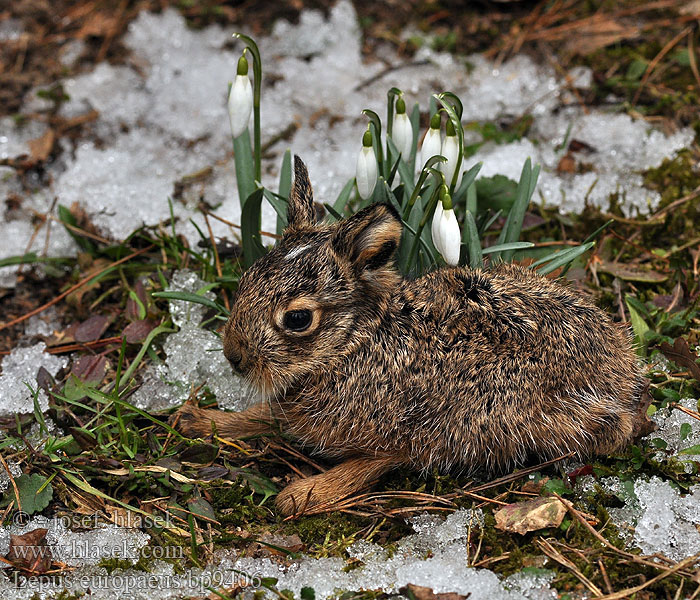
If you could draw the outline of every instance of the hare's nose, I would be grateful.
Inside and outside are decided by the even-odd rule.
[[[242,366],[243,358],[243,354],[239,345],[236,341],[229,336],[224,337],[224,354],[226,358],[231,364],[233,368],[237,373],[242,374],[243,370]]]

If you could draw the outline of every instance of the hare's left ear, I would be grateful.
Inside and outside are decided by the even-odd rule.
[[[314,225],[313,193],[306,166],[299,156],[295,156],[294,161],[295,181],[288,200],[288,228],[295,228]]]
[[[373,204],[344,221],[338,223],[336,231],[333,237],[333,248],[340,255],[348,258],[357,271],[365,270],[374,271],[386,266],[392,259],[399,244],[402,231],[402,223],[396,210],[390,204]]]

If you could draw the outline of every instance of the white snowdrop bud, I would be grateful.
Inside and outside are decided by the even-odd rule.
[[[434,244],[444,259],[447,264],[454,266],[458,264],[460,256],[461,236],[460,228],[455,215],[448,189],[446,185],[442,185],[440,191],[440,200],[436,208],[431,231],[433,235]]]
[[[459,186],[462,177],[461,173],[461,164],[462,162],[459,150],[459,145],[455,129],[451,120],[447,120],[446,135],[442,144],[441,153],[447,160],[440,164],[440,168],[444,174],[447,185],[451,186],[455,170],[460,169],[460,172],[456,182],[455,187]]]
[[[228,110],[232,135],[235,138],[239,136],[247,129],[250,117],[253,107],[253,92],[250,80],[248,76],[248,62],[245,56],[241,56],[238,62],[237,71],[237,75],[231,88],[228,100]]]
[[[356,168],[356,181],[359,195],[363,200],[367,200],[372,194],[376,185],[378,173],[378,167],[376,158],[372,143],[372,135],[369,129],[363,134],[362,148],[358,156]]]
[[[400,96],[396,103],[396,114],[393,121],[391,136],[404,161],[408,162],[411,152],[413,144],[413,131],[411,123],[406,113],[405,101]]]
[[[441,124],[440,114],[436,112],[431,119],[430,126],[425,136],[421,147],[419,164],[417,165],[419,170],[421,170],[427,161],[429,159],[433,156],[441,154],[442,145],[440,128]]]

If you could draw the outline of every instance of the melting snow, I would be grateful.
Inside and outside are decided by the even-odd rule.
[[[409,583],[428,586],[439,592],[471,593],[470,600],[544,600],[557,598],[557,593],[549,587],[554,574],[547,571],[522,572],[503,579],[487,569],[468,567],[468,535],[476,537],[483,518],[479,511],[459,510],[445,520],[425,515],[411,520],[416,533],[399,540],[391,557],[380,546],[365,541],[355,542],[347,552],[356,567],[348,570],[348,563],[340,558],[315,559],[303,557],[286,567],[268,559],[226,557],[204,569],[193,569],[177,575],[170,564],[155,560],[149,572],[128,569],[115,571],[108,577],[105,568],[95,567],[100,560],[118,555],[135,563],[151,538],[137,530],[105,525],[85,532],[73,532],[60,521],[38,517],[25,527],[13,526],[0,532],[0,551],[5,554],[9,547],[9,533],[22,534],[40,527],[48,528],[47,541],[55,558],[78,568],[63,582],[57,579],[42,578],[17,591],[12,580],[0,577],[0,593],[7,599],[22,598],[34,591],[55,594],[66,588],[73,592],[90,592],[90,598],[111,599],[115,592],[127,593],[130,598],[153,598],[157,588],[159,598],[180,598],[207,591],[201,587],[207,582],[216,586],[239,580],[244,572],[252,577],[276,577],[278,590],[291,589],[298,598],[301,587],[312,586],[319,600],[333,596],[336,590],[372,590],[392,592]]]
[[[170,301],[169,305],[173,322],[180,328],[178,332],[169,335],[163,345],[167,357],[165,363],[149,367],[143,377],[143,383],[130,400],[139,408],[151,410],[165,409],[181,404],[197,386],[205,384],[216,397],[220,408],[240,410],[257,401],[258,397],[241,379],[233,374],[230,365],[223,355],[221,339],[211,331],[200,327],[207,309],[202,305],[181,301]],[[197,292],[207,284],[191,271],[183,270],[174,273],[168,289],[172,291]],[[213,292],[206,292],[203,296],[214,300]]]
[[[464,100],[464,121],[480,121],[531,114],[535,118],[528,138],[506,145],[485,145],[467,164],[484,161],[483,175],[502,173],[516,179],[527,156],[544,165],[538,190],[541,199],[566,211],[579,211],[585,201],[607,208],[609,194],[617,192],[624,196],[623,207],[627,215],[650,210],[658,204],[658,194],[642,188],[641,172],[691,144],[694,136],[689,128],[668,136],[639,120],[595,110],[585,115],[565,82],[548,67],[537,65],[525,56],[517,56],[497,68],[483,56],[457,57],[423,48],[409,64],[385,47],[383,61],[363,63],[359,27],[352,4],[341,0],[325,19],[319,11],[304,11],[297,26],[280,20],[268,37],[259,39],[265,77],[261,109],[264,142],[294,124],[299,127],[289,143],[307,161],[318,199],[331,202],[354,172],[355,158],[366,121],[360,110],[369,107],[383,116],[387,90],[393,85],[405,90],[409,107],[418,100],[426,110],[432,92],[450,89]],[[153,225],[169,217],[168,197],[173,196],[174,184],[184,176],[210,167],[210,174],[172,203],[180,231],[194,244],[200,237],[190,219],[206,230],[196,207],[201,198],[227,220],[238,222],[240,215],[225,106],[227,83],[232,79],[238,53],[227,49],[231,32],[214,25],[199,31],[189,30],[177,11],[169,9],[159,14],[142,13],[130,26],[124,42],[138,68],[101,63],[90,72],[62,83],[71,99],[60,108],[65,117],[81,115],[93,109],[99,111],[92,138],[81,141],[73,150],[68,144],[59,161],[48,166],[56,187],[40,201],[30,199],[20,218],[3,225],[3,239],[14,241],[0,250],[0,257],[22,253],[33,232],[29,219],[32,209],[46,213],[55,194],[63,205],[83,204],[101,230],[120,239],[141,223]],[[20,128],[11,119],[0,120],[0,156],[11,157],[28,152],[28,141],[42,135],[45,125],[32,121]],[[559,174],[556,169],[562,153],[557,151],[566,134],[594,148],[584,159],[594,170],[578,174]],[[281,155],[286,146],[280,142],[270,149],[277,155],[264,163],[262,183],[276,190]],[[48,252],[55,255],[74,249],[69,237],[54,226]],[[579,87],[591,85],[591,70],[576,68],[568,76]],[[276,214],[263,202],[263,230],[274,230]],[[222,223],[213,221],[214,235],[231,237],[236,234]],[[8,184],[18,187],[17,176],[9,169],[0,189],[6,195]],[[26,104],[35,110],[44,102],[32,94]],[[401,67],[381,76],[386,63]],[[13,285],[12,277],[0,279],[0,285]],[[33,250],[44,249],[37,240]]]
[[[43,367],[54,377],[60,369],[66,367],[68,363],[66,358],[51,355],[45,352],[46,346],[42,341],[33,346],[24,348],[20,347],[14,348],[10,354],[2,359],[2,373],[0,377],[0,415],[5,416],[16,414],[30,413],[34,411],[33,395],[27,384],[36,390],[37,386],[36,377],[39,369]],[[48,398],[43,390],[39,390],[37,400],[42,411],[46,411],[48,407]]]

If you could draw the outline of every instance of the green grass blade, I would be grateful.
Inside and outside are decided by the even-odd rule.
[[[585,244],[559,252],[554,255],[550,255],[529,266],[531,268],[548,260],[552,260],[548,264],[537,270],[541,275],[545,275],[561,267],[565,266],[586,252],[594,246],[594,242],[590,242]]]
[[[263,188],[263,194],[266,200],[268,201],[275,211],[277,215],[277,232],[280,236],[287,225],[287,203],[281,196],[276,194],[265,188]]]
[[[280,172],[280,178],[278,192],[279,196],[288,200],[292,185],[292,170],[291,153],[289,149],[285,151]],[[276,234],[281,235],[287,224],[286,213],[285,209],[283,220],[278,211],[277,228]]]
[[[465,219],[465,227],[463,233],[463,242],[466,243],[468,252],[469,266],[473,269],[483,268],[483,253],[479,236],[475,220],[471,211],[467,209]]]
[[[354,184],[354,179],[350,179],[345,185],[341,191],[333,206],[336,214],[344,215],[348,215],[347,208],[348,203],[353,190]]]
[[[498,240],[499,244],[511,243],[517,241],[520,235],[525,214],[535,187],[539,170],[538,165],[533,171],[530,158],[528,158],[523,167],[516,194],[516,199],[507,217],[506,222]],[[510,250],[500,254],[500,258],[506,262],[511,261],[514,251]]]
[[[489,254],[499,252],[511,251],[515,251],[530,248],[534,246],[534,244],[530,242],[510,242],[512,243],[500,244],[496,245],[483,249],[482,252],[484,254]]]

